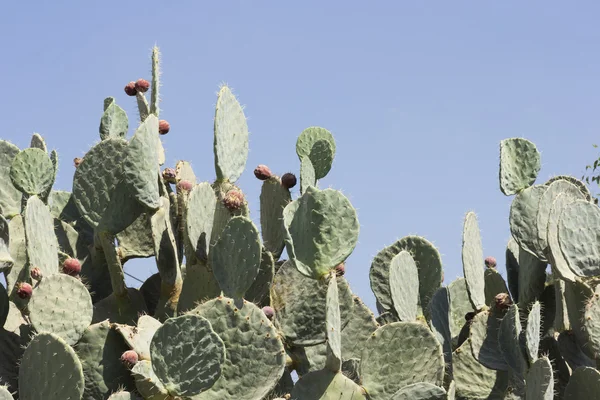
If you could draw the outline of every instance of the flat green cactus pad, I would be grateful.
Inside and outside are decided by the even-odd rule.
[[[469,335],[471,350],[476,360],[489,369],[504,371],[508,371],[508,366],[499,347],[498,338],[498,333],[504,313],[500,312],[495,307],[491,311],[480,311],[472,320]]]
[[[82,364],[85,380],[84,399],[105,399],[109,394],[122,388],[129,390],[134,389],[134,382],[129,371],[120,360],[121,355],[129,349],[120,335],[112,329],[108,320],[89,326],[75,347],[76,352]]]
[[[331,168],[332,162],[335,155],[336,149],[335,141],[330,131],[320,127],[309,127],[300,134],[297,140],[296,147],[296,151],[299,158],[308,157],[314,167],[315,173],[315,179],[320,179],[326,176]]]
[[[288,254],[294,261],[300,272],[308,276],[318,279],[324,276],[347,258],[353,251],[358,240],[359,226],[356,210],[352,206],[350,202],[341,192],[332,189],[318,190],[310,186],[303,195],[285,207],[283,215],[287,234],[286,243]]]
[[[218,181],[228,181],[233,183],[241,176],[246,164],[248,153],[248,128],[245,115],[241,106],[238,101],[227,86],[223,86],[220,90],[218,96],[215,114],[214,127],[214,144],[215,166]]]
[[[261,310],[251,303],[245,301],[242,308],[236,308],[233,298],[219,297],[198,306],[193,312],[208,319],[211,323],[213,329],[223,340],[226,350],[226,358],[221,376],[212,388],[194,398],[194,400],[220,400],[228,398],[234,398],[238,400],[260,400],[273,389],[283,374],[285,363],[285,353],[283,344],[274,327]]]
[[[329,278],[326,300],[326,324],[327,346],[327,366],[331,371],[336,372],[340,371],[342,362],[341,337],[342,334],[338,291],[337,280],[334,275]]]
[[[494,268],[488,268],[484,271],[485,287],[485,293],[486,305],[489,306],[495,302],[495,296],[501,293],[509,294],[509,290],[505,281],[501,274]]]
[[[132,369],[132,374],[135,380],[137,391],[142,395],[145,400],[171,400],[172,398],[167,391],[154,372],[151,362],[147,360],[140,360]]]
[[[104,213],[110,202],[114,189],[123,177],[122,162],[125,157],[128,142],[119,138],[109,138],[98,143],[87,152],[82,162],[75,171],[73,183],[73,199],[80,213],[92,227],[96,227],[101,220]]]
[[[7,319],[9,312],[10,308],[10,304],[8,296],[6,289],[3,285],[0,285],[0,327],[3,327]]]
[[[507,365],[519,376],[523,378],[527,367],[525,359],[520,346],[521,324],[519,316],[519,310],[517,305],[511,305],[508,309],[500,324],[498,331],[498,342],[500,350]]]
[[[484,261],[483,252],[479,228],[475,213],[469,211],[465,218],[462,242],[462,256],[463,270],[467,286],[469,297],[475,309],[479,310],[486,305],[485,298],[485,283],[483,261]]]
[[[447,400],[447,393],[443,388],[429,383],[421,382],[408,385],[401,389],[392,396],[391,400]]]
[[[315,176],[316,175],[314,167],[309,157],[305,156],[300,159],[301,166],[300,164],[300,192],[301,194],[305,193],[309,186],[317,187],[317,180]]]
[[[373,400],[388,399],[395,393],[406,385],[421,382],[425,382],[440,386],[442,385],[444,373],[444,361],[442,348],[428,327],[418,322],[396,322],[380,327],[367,341],[361,358],[360,373],[364,387],[369,395]]]
[[[499,172],[500,186],[501,192],[508,196],[513,195],[533,184],[541,167],[541,159],[540,154],[534,144],[528,140],[521,138],[502,139],[500,146],[500,167]]]
[[[289,260],[283,264],[275,275],[271,289],[271,304],[275,311],[275,316],[278,326],[286,340],[295,345],[301,346],[312,345],[325,342],[326,338],[325,330],[327,286],[322,282],[307,277],[299,272],[294,266],[293,262]],[[352,311],[353,305],[352,294],[344,277],[337,277],[340,300],[342,327],[344,327]]]
[[[450,283],[448,286],[450,301],[450,329],[452,336],[453,346],[455,347],[457,343],[458,337],[465,323],[465,315],[470,312],[474,311],[473,307],[469,299],[465,279],[461,277]]]
[[[151,361],[150,350],[150,343],[156,331],[162,324],[154,318],[148,315],[141,315],[135,327],[122,324],[114,324],[115,330],[119,332],[129,347],[137,352],[140,359]]]
[[[569,267],[568,263],[560,247],[559,236],[559,224],[560,218],[565,207],[577,200],[582,198],[569,193],[562,193],[557,195],[552,205],[549,217],[547,232],[547,236],[549,255],[554,272],[563,279],[574,283],[576,277],[574,273]]]
[[[302,377],[295,385],[291,395],[292,400],[363,400],[367,398],[364,390],[351,380],[340,373],[336,373],[325,370],[310,373]]]
[[[202,317],[192,314],[188,314],[166,320],[162,326],[158,328],[150,344],[150,350],[154,372],[163,384],[168,393],[174,396],[194,396],[211,388],[221,375],[225,356],[225,346],[222,340],[213,330],[209,321]]]
[[[25,194],[34,195],[38,195],[44,193],[50,189],[54,182],[55,175],[54,172],[54,166],[47,153],[42,150],[35,148],[28,148],[18,153],[13,160],[10,171],[10,177],[14,186]]]
[[[261,231],[264,247],[273,254],[274,258],[279,258],[285,246],[285,228],[283,222],[283,211],[285,207],[291,200],[291,195],[289,190],[282,186],[280,178],[273,176],[263,182],[260,197],[260,217]]]
[[[126,136],[128,129],[128,118],[126,112],[114,102],[114,98],[109,103],[108,107],[106,107],[102,116],[99,128],[100,138],[104,140],[110,137],[120,137],[124,138]]]
[[[554,400],[554,387],[553,368],[550,361],[547,357],[543,357],[532,363],[532,364],[527,374],[526,381],[526,400]]]
[[[525,349],[530,363],[532,363],[538,359],[541,333],[541,325],[542,321],[541,316],[541,306],[539,301],[535,301],[529,311],[525,333]]]
[[[19,399],[24,400],[73,399],[81,399],[84,392],[84,377],[81,363],[73,349],[61,338],[51,333],[40,333],[34,337],[25,350],[19,370]]]
[[[9,271],[4,273],[7,284],[6,288],[12,301],[16,304],[20,306],[24,305],[24,301],[15,295],[15,284],[22,281],[31,282],[29,272],[27,256],[27,251],[24,225],[22,216],[19,214],[12,218],[9,223],[10,238],[9,249],[9,253],[14,261],[13,266]]]
[[[540,260],[545,261],[545,257],[544,250],[541,246],[538,239],[539,235],[537,220],[537,216],[541,199],[547,189],[546,185],[535,185],[521,191],[513,200],[511,205],[509,217],[510,229],[512,236],[522,249],[534,255]]]
[[[451,319],[450,304],[450,293],[448,287],[441,287],[434,294],[429,305],[430,309],[430,317],[429,324],[432,332],[442,347],[447,368],[451,369],[452,362],[451,358],[452,354],[452,337],[450,323]],[[446,372],[446,374],[451,376],[451,370]]]
[[[453,375],[456,388],[456,394],[457,398],[483,399],[494,398],[503,398],[508,384],[508,375],[506,371],[496,371],[487,368],[478,362],[473,356],[468,342],[464,342],[452,355],[453,363]]]
[[[48,207],[36,196],[32,196],[27,201],[27,205],[25,209],[24,218],[25,233],[27,240],[27,253],[29,260],[29,264],[33,267],[38,267],[45,276],[49,277],[50,275],[58,273],[58,243],[54,231],[54,225],[52,217]]]
[[[419,293],[421,310],[427,313],[429,302],[435,291],[441,286],[442,280],[442,266],[441,257],[438,251],[433,244],[423,237],[415,236],[406,236],[380,251],[373,260],[370,271],[370,280],[371,288],[376,298],[385,311],[389,311],[393,309],[393,303],[391,297],[389,282],[389,272],[391,261],[397,254],[404,250],[410,253],[416,263],[419,273]]]
[[[584,310],[585,316],[583,320],[583,328],[586,335],[587,336],[586,347],[595,354],[600,354],[600,286],[597,286],[595,290],[594,296],[591,297]]]
[[[260,269],[262,247],[258,230],[247,217],[238,216],[230,220],[209,254],[211,266],[224,295],[237,299],[242,298],[255,279]]]
[[[5,386],[0,386],[0,400],[14,400],[14,399],[12,395]]]
[[[414,260],[408,251],[402,251],[391,260],[389,275],[391,296],[396,314],[401,321],[413,321],[417,318],[419,299],[419,288],[418,269]]]
[[[351,313],[348,317],[348,322],[343,326],[341,339],[342,357],[344,360],[355,359],[360,359],[365,342],[379,326],[372,312],[362,301],[358,296],[353,296],[354,306]]]
[[[600,226],[600,208],[596,205],[583,200],[577,200],[565,207],[559,220],[558,235],[560,247],[569,267],[576,275],[583,276],[596,276],[600,275],[600,232],[597,227]]]
[[[35,288],[29,303],[30,318],[33,326],[38,332],[50,332],[60,337],[70,345],[76,344],[92,320],[93,309],[91,296],[85,286],[76,278],[63,274],[56,274],[44,278]]]
[[[159,191],[158,180],[159,174],[158,145],[159,138],[158,127],[158,120],[156,116],[151,114],[144,121],[137,129],[127,148],[125,159],[123,161],[123,167],[124,181],[128,189],[139,202],[150,210],[156,210],[159,206]]]
[[[10,172],[14,158],[20,151],[18,147],[11,143],[0,139],[0,214],[8,218],[14,216],[20,212],[22,193],[14,186],[10,177]]]
[[[177,162],[175,169],[176,171],[176,181],[179,182],[183,180],[190,181],[193,185],[197,184],[197,179],[195,174],[190,163],[186,161],[181,160]]]
[[[208,182],[202,182],[194,187],[190,193],[187,204],[186,217],[186,231],[190,244],[194,250],[197,257],[205,261],[209,253],[209,249],[214,217],[216,206],[216,197],[214,191]]]
[[[14,260],[10,254],[9,247],[10,240],[9,223],[1,214],[0,217],[0,272],[6,273],[10,271],[14,264]]]
[[[255,280],[245,294],[245,298],[261,307],[270,305],[270,290],[275,272],[275,266],[273,258],[270,252],[263,247],[261,255],[261,261],[260,268]]]
[[[565,400],[578,400],[582,399],[589,400],[600,400],[600,372],[594,368],[588,367],[582,367],[574,370],[567,386],[565,390],[564,397]]]

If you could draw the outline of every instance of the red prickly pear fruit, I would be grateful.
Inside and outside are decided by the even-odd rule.
[[[18,282],[16,286],[16,295],[22,299],[28,299],[31,297],[32,293],[32,287],[29,283],[25,282]]]
[[[265,315],[269,320],[273,320],[275,312],[273,308],[269,306],[266,306],[262,308],[262,310]]]
[[[64,261],[62,271],[66,274],[72,276],[78,276],[81,271],[81,264],[79,260],[74,258],[69,258]]]
[[[286,188],[289,189],[293,188],[297,183],[297,179],[295,175],[291,173],[285,173],[281,178],[282,185]]]
[[[73,159],[75,168],[80,167],[78,166],[82,163],[83,159],[78,157]]]
[[[162,173],[163,180],[168,183],[173,184],[177,183],[176,182],[176,173],[175,169],[171,168],[165,168]]]
[[[187,180],[181,180],[177,185],[178,191],[188,192],[192,190],[193,186],[192,182],[191,182]]]
[[[341,262],[343,263],[341,263],[335,267],[335,271],[337,276],[343,276],[345,273],[345,263]]]
[[[233,189],[233,190],[228,191],[223,200],[223,205],[231,211],[234,211],[240,209],[244,203],[244,196],[242,192],[238,190]]]
[[[37,267],[33,267],[35,268],[31,269],[30,274],[31,278],[38,281],[42,279],[43,275],[42,271]]]
[[[128,350],[123,353],[120,359],[125,366],[130,369],[136,364],[137,364],[139,358],[137,352],[133,350]]]
[[[159,134],[163,135],[168,133],[170,129],[170,124],[165,120],[160,120],[159,123]]]
[[[498,309],[503,310],[509,308],[513,303],[510,297],[507,293],[500,293],[495,296],[495,304]]]
[[[135,89],[139,92],[143,93],[147,92],[150,86],[150,84],[147,80],[143,79],[138,79],[135,83]]]
[[[272,175],[272,173],[269,168],[265,165],[260,164],[262,165],[258,165],[255,169],[254,172],[255,177],[260,180],[265,180],[269,179]]]
[[[489,268],[495,268],[497,264],[496,260],[494,257],[490,256],[488,257],[486,257],[484,261],[485,262],[485,266]]]
[[[125,86],[124,90],[126,94],[130,96],[134,96],[137,94],[136,83],[132,81]]]

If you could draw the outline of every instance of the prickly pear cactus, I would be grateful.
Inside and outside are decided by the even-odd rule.
[[[377,305],[377,316],[354,294],[345,276],[346,262],[357,244],[360,228],[358,214],[346,196],[336,189],[319,189],[318,182],[332,169],[337,148],[333,135],[323,127],[309,127],[299,133],[295,150],[300,162],[297,171],[278,175],[262,163],[253,172],[261,184],[259,221],[251,221],[250,202],[236,183],[245,170],[249,148],[248,125],[240,103],[227,85],[220,88],[216,102],[214,132],[215,178],[210,182],[199,182],[190,162],[182,160],[160,171],[166,159],[161,137],[172,131],[169,122],[159,119],[160,51],[153,48],[151,80],[139,79],[125,85],[125,94],[135,98],[140,119],[129,118],[113,97],[105,98],[100,114],[100,140],[81,158],[75,158],[72,192],[53,190],[59,159],[37,132],[25,149],[0,139],[0,270],[7,284],[0,287],[0,400],[16,399],[157,400],[294,400],[508,399],[600,399],[600,212],[584,183],[567,175],[536,183],[542,160],[536,146],[524,138],[509,138],[500,142],[499,187],[503,195],[514,196],[507,220],[511,235],[506,252],[506,274],[492,257],[485,258],[476,212],[469,211],[463,221],[462,258],[464,275],[444,286],[441,253],[426,237],[407,235],[380,250],[367,273]],[[124,266],[132,258],[148,258],[159,270],[138,288],[126,286]]]

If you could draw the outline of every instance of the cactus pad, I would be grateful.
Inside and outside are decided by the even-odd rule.
[[[41,282],[37,285],[29,302],[30,317],[33,327],[39,332],[50,332],[60,337],[71,346],[77,342],[91,322],[93,310],[91,296],[83,284],[77,279],[64,274],[55,274],[43,278]]]
[[[376,321],[374,316],[370,309],[366,306],[358,296],[353,296],[354,306],[351,313],[348,318],[348,322],[343,326],[341,340],[342,356],[343,360],[358,359],[361,357],[363,347],[366,341],[379,326]]]
[[[525,335],[526,352],[530,363],[532,363],[538,359],[541,333],[541,304],[536,300],[531,307],[528,316]]]
[[[583,200],[577,200],[565,207],[559,221],[558,234],[560,247],[569,267],[576,275],[583,276],[595,276],[600,275],[600,232],[597,227],[600,226],[600,210],[598,206]]]
[[[260,197],[260,217],[261,231],[264,247],[273,254],[274,258],[279,258],[285,245],[285,228],[283,222],[283,211],[285,207],[291,200],[290,191],[284,187],[278,177],[273,176],[263,182]]]
[[[18,147],[11,143],[0,139],[0,214],[8,218],[12,217],[20,212],[22,193],[14,186],[10,177],[11,166],[15,157],[20,151]]]
[[[225,295],[236,299],[242,298],[255,279],[259,271],[261,259],[261,244],[258,230],[247,217],[238,216],[230,220],[210,253],[210,262],[220,287]]]
[[[334,273],[329,280],[326,299],[326,324],[327,346],[327,367],[334,372],[338,372],[341,368],[342,361],[341,338],[342,331],[341,324],[338,289],[337,284],[337,280]]]
[[[508,374],[504,371],[495,371],[487,368],[478,362],[473,356],[468,342],[464,342],[460,347],[456,349],[452,356],[453,362],[453,376],[456,387],[456,394],[457,398],[485,399],[492,398],[503,398],[507,387],[508,379]]]
[[[218,96],[215,114],[214,127],[214,144],[215,166],[218,181],[228,181],[233,183],[241,176],[246,164],[248,153],[248,128],[245,115],[242,108],[238,101],[227,86],[223,86],[220,90]]]
[[[565,390],[564,397],[565,400],[577,400],[581,399],[590,400],[600,400],[600,372],[594,368],[588,367],[582,367],[574,370],[567,386]]]
[[[417,317],[419,298],[419,290],[418,270],[415,262],[410,254],[406,251],[402,251],[391,260],[389,275],[390,281],[390,288],[394,309],[397,315],[401,321],[414,321]]]
[[[297,139],[296,148],[297,154],[301,161],[305,156],[309,158],[315,170],[315,179],[320,179],[326,176],[330,169],[332,160],[335,155],[336,149],[335,141],[331,133],[326,129],[319,127],[309,127],[302,132]],[[327,142],[325,144],[318,142]]]
[[[128,130],[128,117],[124,110],[115,103],[113,99],[105,109],[101,119],[99,130],[100,138],[104,140],[110,137],[125,137]]]
[[[14,400],[13,396],[11,394],[8,390],[7,387],[1,386],[0,387],[0,400]]]
[[[124,180],[129,190],[139,202],[149,209],[154,210],[158,209],[159,205],[159,193],[158,178],[159,174],[158,147],[158,118],[154,115],[149,115],[137,129],[127,148],[126,155],[123,162]]]
[[[522,353],[520,344],[521,326],[518,307],[512,304],[509,308],[500,325],[498,332],[498,339],[499,347],[506,362],[511,369],[521,377],[523,377],[526,370],[526,361]]]
[[[351,380],[340,373],[336,373],[325,370],[310,373],[302,377],[295,385],[291,395],[291,400],[303,400],[307,399],[316,400],[364,400],[367,398],[363,389]]]
[[[509,217],[510,229],[512,236],[522,249],[534,255],[540,260],[545,261],[545,254],[538,240],[539,235],[538,230],[537,217],[540,201],[547,188],[545,185],[534,185],[520,192],[514,199],[511,205]]]
[[[490,311],[481,311],[472,319],[469,336],[472,354],[482,365],[490,369],[505,371],[508,370],[508,366],[499,347],[498,338],[498,333],[503,314],[494,309]]]
[[[137,391],[147,400],[171,400],[172,398],[167,391],[154,372],[151,362],[147,360],[140,360],[132,369],[132,374],[135,380]]]
[[[58,243],[54,231],[54,226],[53,219],[48,207],[36,196],[32,196],[27,200],[27,204],[24,215],[24,223],[27,242],[27,254],[30,265],[39,268],[45,276],[49,276],[58,273]]]
[[[10,177],[14,186],[24,193],[31,195],[36,195],[44,193],[50,189],[54,182],[54,166],[47,153],[42,150],[35,148],[29,148],[20,152],[14,157],[10,171]]]
[[[209,248],[211,236],[216,205],[216,199],[214,191],[209,183],[203,182],[194,187],[190,193],[187,204],[186,217],[186,230],[188,239],[198,258],[202,260],[206,260],[209,253]]]
[[[553,368],[550,361],[547,357],[543,357],[532,363],[532,364],[527,374],[526,383],[526,400],[554,400],[554,387]]]
[[[313,164],[308,156],[303,156],[300,161],[301,162],[300,171],[300,192],[301,194],[305,193],[309,186],[317,187],[317,180],[315,176],[315,170]]]
[[[559,224],[560,218],[565,207],[579,198],[567,193],[562,193],[557,195],[552,205],[549,217],[547,235],[549,254],[550,259],[555,273],[563,279],[571,282],[575,282],[575,275],[569,267],[560,247],[559,236]]]
[[[441,346],[427,327],[418,322],[396,322],[380,327],[367,341],[361,358],[360,373],[365,389],[372,399],[388,399],[397,391],[407,385],[419,382],[425,382],[441,386],[444,374],[444,360]]]
[[[150,350],[150,343],[156,331],[162,324],[154,318],[148,315],[142,315],[138,320],[137,325],[134,327],[127,325],[115,324],[116,331],[119,332],[129,347],[137,352],[140,359],[151,361]]]
[[[447,393],[443,388],[429,383],[421,382],[408,385],[401,389],[392,396],[390,400],[447,400]]]
[[[19,399],[24,400],[75,399],[81,399],[84,391],[84,378],[82,366],[74,350],[64,341],[59,337],[51,333],[44,332],[35,336],[25,350],[19,370]]]
[[[470,300],[477,311],[486,305],[485,293],[484,289],[485,283],[483,264],[483,251],[478,223],[475,213],[469,212],[466,216],[464,224],[462,246],[462,260],[464,273]]]
[[[10,254],[9,246],[10,240],[9,223],[0,213],[0,272],[6,273],[10,271],[14,264],[14,260]]]
[[[183,315],[178,317],[167,319],[163,325],[158,328],[150,344],[150,350],[154,372],[171,396],[194,396],[210,388],[220,377],[225,356],[225,347],[222,340],[213,330],[209,321],[196,315]]]
[[[530,186],[534,183],[541,167],[541,159],[540,154],[534,144],[528,140],[521,138],[502,139],[500,146],[500,171],[499,169],[500,188],[503,193],[508,196],[513,195]]]
[[[276,330],[261,310],[251,303],[245,301],[242,308],[237,308],[231,298],[219,297],[198,306],[193,312],[207,319],[211,322],[213,330],[219,335],[225,344],[226,350],[226,357],[221,376],[211,389],[197,396],[195,400],[213,400],[229,398],[234,398],[238,400],[256,400],[261,399],[273,389],[283,374],[285,363],[285,351]]]
[[[288,253],[301,273],[319,280],[347,258],[353,251],[358,240],[359,226],[356,210],[352,206],[349,201],[341,192],[331,189],[320,190],[310,187],[301,197],[286,206],[283,213],[287,236],[286,242]]]

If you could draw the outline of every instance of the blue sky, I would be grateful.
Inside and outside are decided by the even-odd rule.
[[[332,130],[338,146],[333,169],[320,186],[342,189],[358,210],[361,230],[358,247],[347,262],[347,276],[354,291],[374,309],[367,273],[373,256],[383,247],[408,234],[421,234],[436,244],[442,254],[447,282],[461,274],[461,234],[464,214],[471,209],[478,214],[485,254],[497,256],[504,276],[504,249],[509,238],[508,215],[511,200],[498,190],[498,146],[501,139],[518,136],[534,140],[543,155],[539,183],[556,174],[582,175],[585,165],[595,159],[600,115],[600,27],[597,23],[600,4],[590,1],[419,2],[415,1],[274,2],[246,1],[208,2],[39,2],[9,2],[0,6],[1,82],[2,138],[26,148],[32,132],[40,132],[61,157],[56,189],[71,190],[74,157],[81,157],[98,139],[98,126],[104,97],[111,96],[136,119],[135,101],[124,94],[123,86],[133,79],[150,77],[150,49],[156,42],[163,55],[162,116],[171,123],[171,131],[164,139],[169,166],[181,159],[191,161],[200,180],[213,180],[212,121],[218,87],[223,81],[231,86],[245,108],[252,140],[247,169],[239,183],[250,201],[253,219],[257,221],[260,184],[251,173],[256,164],[267,163],[276,174],[299,170],[294,141],[304,128],[316,125]],[[142,278],[157,270],[150,261],[144,260],[128,263],[127,271]]]

